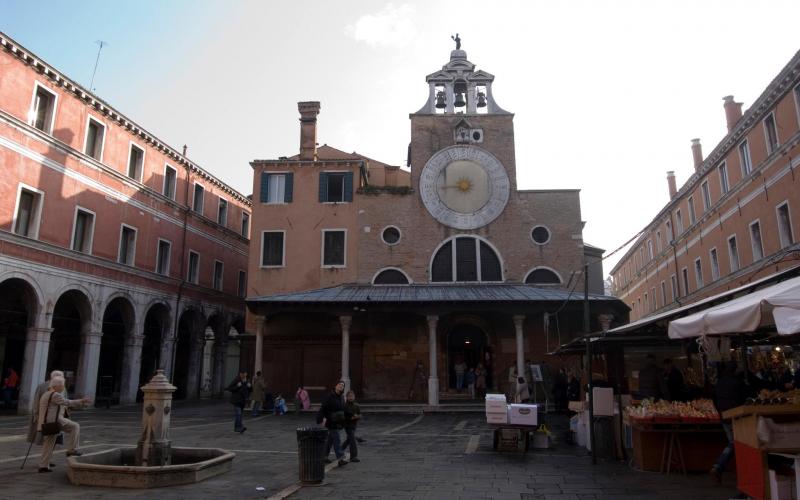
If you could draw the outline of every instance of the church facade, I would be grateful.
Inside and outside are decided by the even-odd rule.
[[[433,405],[456,388],[455,363],[487,369],[487,385],[504,391],[510,366],[522,371],[525,361],[543,363],[557,346],[584,331],[584,272],[586,260],[595,260],[599,249],[583,244],[579,190],[521,190],[517,189],[513,114],[499,107],[492,93],[493,76],[468,61],[465,51],[456,49],[441,70],[427,76],[428,98],[422,109],[410,115],[411,135],[407,170],[326,146],[316,148],[316,120],[321,108],[319,102],[299,102],[301,129],[300,155],[276,160],[254,160],[253,234],[249,261],[248,331],[255,331],[254,369],[262,369],[272,387],[279,391],[293,391],[300,384],[319,391],[341,378],[363,398],[377,400],[425,399]],[[614,323],[625,323],[628,310],[622,302],[607,296],[589,274],[589,328],[598,330],[598,316],[611,315]],[[602,266],[592,265],[589,271],[602,275]]]

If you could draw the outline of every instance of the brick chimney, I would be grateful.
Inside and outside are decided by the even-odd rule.
[[[674,171],[667,171],[667,177],[670,199],[673,199],[677,194],[676,178],[675,177]]]
[[[320,111],[320,102],[316,101],[310,101],[308,102],[298,102],[298,110],[300,113],[301,131],[300,144],[300,160],[309,161],[317,161],[316,138],[316,127],[317,117]]]
[[[734,101],[734,98],[731,94],[723,98],[724,102],[724,106],[728,131],[730,133],[742,117],[742,103],[738,103]]]
[[[692,152],[694,163],[695,171],[699,170],[699,169],[702,164],[703,160],[702,149],[699,138],[695,138],[697,139],[692,139]]]

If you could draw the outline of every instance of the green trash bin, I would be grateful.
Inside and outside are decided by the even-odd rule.
[[[305,484],[320,484],[324,479],[325,472],[324,453],[325,444],[328,436],[328,429],[315,427],[313,428],[297,428],[296,432],[297,434],[299,465],[299,480]]]

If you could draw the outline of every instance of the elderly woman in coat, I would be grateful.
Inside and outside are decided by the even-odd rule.
[[[50,374],[49,378],[38,386],[35,393],[32,406],[31,417],[27,439],[27,442],[39,445],[42,445],[42,435],[38,432],[39,424],[39,402],[43,394],[49,390],[49,381],[55,377],[64,377],[64,373],[59,370],[53,370]],[[66,389],[61,394],[67,399],[67,392]]]
[[[81,455],[78,449],[80,425],[65,417],[64,412],[64,407],[77,408],[83,407],[91,402],[88,396],[78,400],[67,399],[61,394],[65,387],[65,379],[60,376],[50,378],[48,391],[42,395],[39,401],[38,420],[38,429],[40,432],[44,423],[58,422],[63,432],[68,435],[66,456]],[[43,435],[43,447],[38,472],[51,472],[52,470],[49,466],[54,447],[56,443],[57,434],[52,435]]]

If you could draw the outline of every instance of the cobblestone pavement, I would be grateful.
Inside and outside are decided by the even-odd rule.
[[[58,447],[53,461],[57,464],[54,474],[38,474],[35,470],[40,449],[35,445],[24,471],[19,469],[28,446],[24,439],[27,422],[26,417],[0,416],[0,499],[40,498],[79,499],[106,498],[157,498],[161,500],[185,498],[267,498],[271,496],[291,494],[291,498],[376,498],[467,499],[482,498],[567,500],[600,499],[727,499],[736,493],[730,476],[722,487],[713,485],[705,475],[664,475],[635,471],[618,462],[602,462],[594,466],[584,452],[575,446],[559,445],[550,450],[538,450],[523,454],[493,452],[490,431],[480,414],[393,415],[367,415],[358,432],[367,441],[358,448],[362,462],[330,469],[322,486],[297,488],[298,461],[295,428],[314,424],[312,414],[246,418],[247,431],[242,435],[233,432],[232,406],[221,401],[176,403],[172,417],[171,438],[174,446],[205,446],[222,448],[236,452],[233,471],[197,484],[153,490],[130,490],[72,486],[67,479],[63,447]],[[73,415],[81,425],[82,448],[86,453],[135,444],[140,431],[141,407],[122,407],[109,410],[78,411]]]

